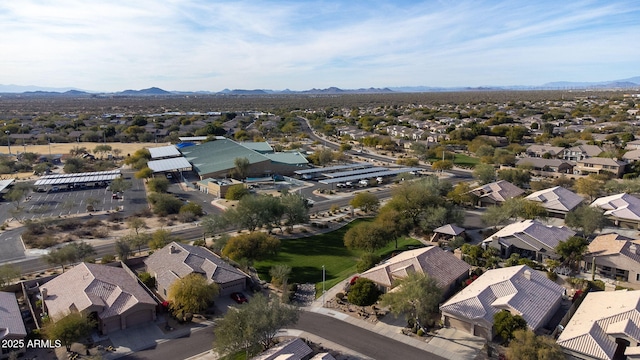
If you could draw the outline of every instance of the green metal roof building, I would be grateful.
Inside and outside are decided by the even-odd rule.
[[[294,171],[308,166],[308,162],[304,156],[297,152],[267,153],[268,149],[272,149],[268,143],[240,143],[219,136],[216,139],[202,144],[181,149],[184,157],[193,164],[193,168],[198,174],[201,179],[220,177],[227,177],[231,171],[235,169],[235,158],[246,158],[249,162],[248,177],[255,177],[267,176],[272,174],[289,175]]]

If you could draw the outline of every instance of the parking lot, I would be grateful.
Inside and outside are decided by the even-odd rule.
[[[143,184],[142,180],[132,178],[131,174],[123,174],[126,180],[132,182],[132,188],[115,198],[107,186],[93,187],[77,187],[73,189],[68,189],[61,187],[57,189],[50,189],[46,192],[32,192],[20,204],[21,210],[16,216],[21,219],[35,219],[87,213],[92,207],[94,211],[114,211],[119,208],[123,209],[126,216],[147,206]],[[0,222],[16,217],[15,204],[4,200],[0,205]]]

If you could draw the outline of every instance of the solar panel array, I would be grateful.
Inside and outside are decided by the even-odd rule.
[[[372,167],[370,168],[361,169],[355,170],[347,171],[332,173],[322,174],[325,176],[331,178],[335,178],[349,176],[369,173],[376,172],[384,171],[389,169],[385,167]]]
[[[320,179],[319,183],[330,185],[329,184],[352,181],[356,181],[373,178],[398,175],[399,174],[414,171],[420,171],[420,168],[399,168],[397,169],[377,172],[357,175],[336,178],[321,180]]]
[[[54,185],[77,184],[97,182],[104,182],[111,181],[121,176],[121,173],[114,173],[112,174],[94,175],[84,176],[62,177],[39,179],[33,184],[37,186],[42,185]]]
[[[367,163],[355,163],[353,164],[339,165],[328,167],[299,170],[296,170],[294,173],[298,175],[313,174],[317,174],[334,171],[339,170],[349,169],[356,168],[368,168],[373,166]]]

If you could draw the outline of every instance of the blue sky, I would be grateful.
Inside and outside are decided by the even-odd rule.
[[[366,87],[404,86],[445,86],[538,85],[552,81],[599,81],[621,79],[640,75],[640,1],[563,1],[529,0],[485,1],[335,0],[245,1],[184,0],[21,0],[0,2],[0,84],[34,85],[52,87],[73,87],[96,91],[114,91],[157,86],[167,90],[284,89],[301,90],[334,86],[347,89]]]

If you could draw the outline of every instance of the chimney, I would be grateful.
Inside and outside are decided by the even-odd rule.
[[[638,254],[638,245],[634,243],[631,243],[629,247],[630,252],[635,253],[633,254]]]
[[[170,245],[170,252],[171,254],[175,253],[175,249],[176,250],[174,245]]]
[[[523,274],[525,278],[525,279],[530,280],[531,280],[531,271],[528,269],[526,269]]]

